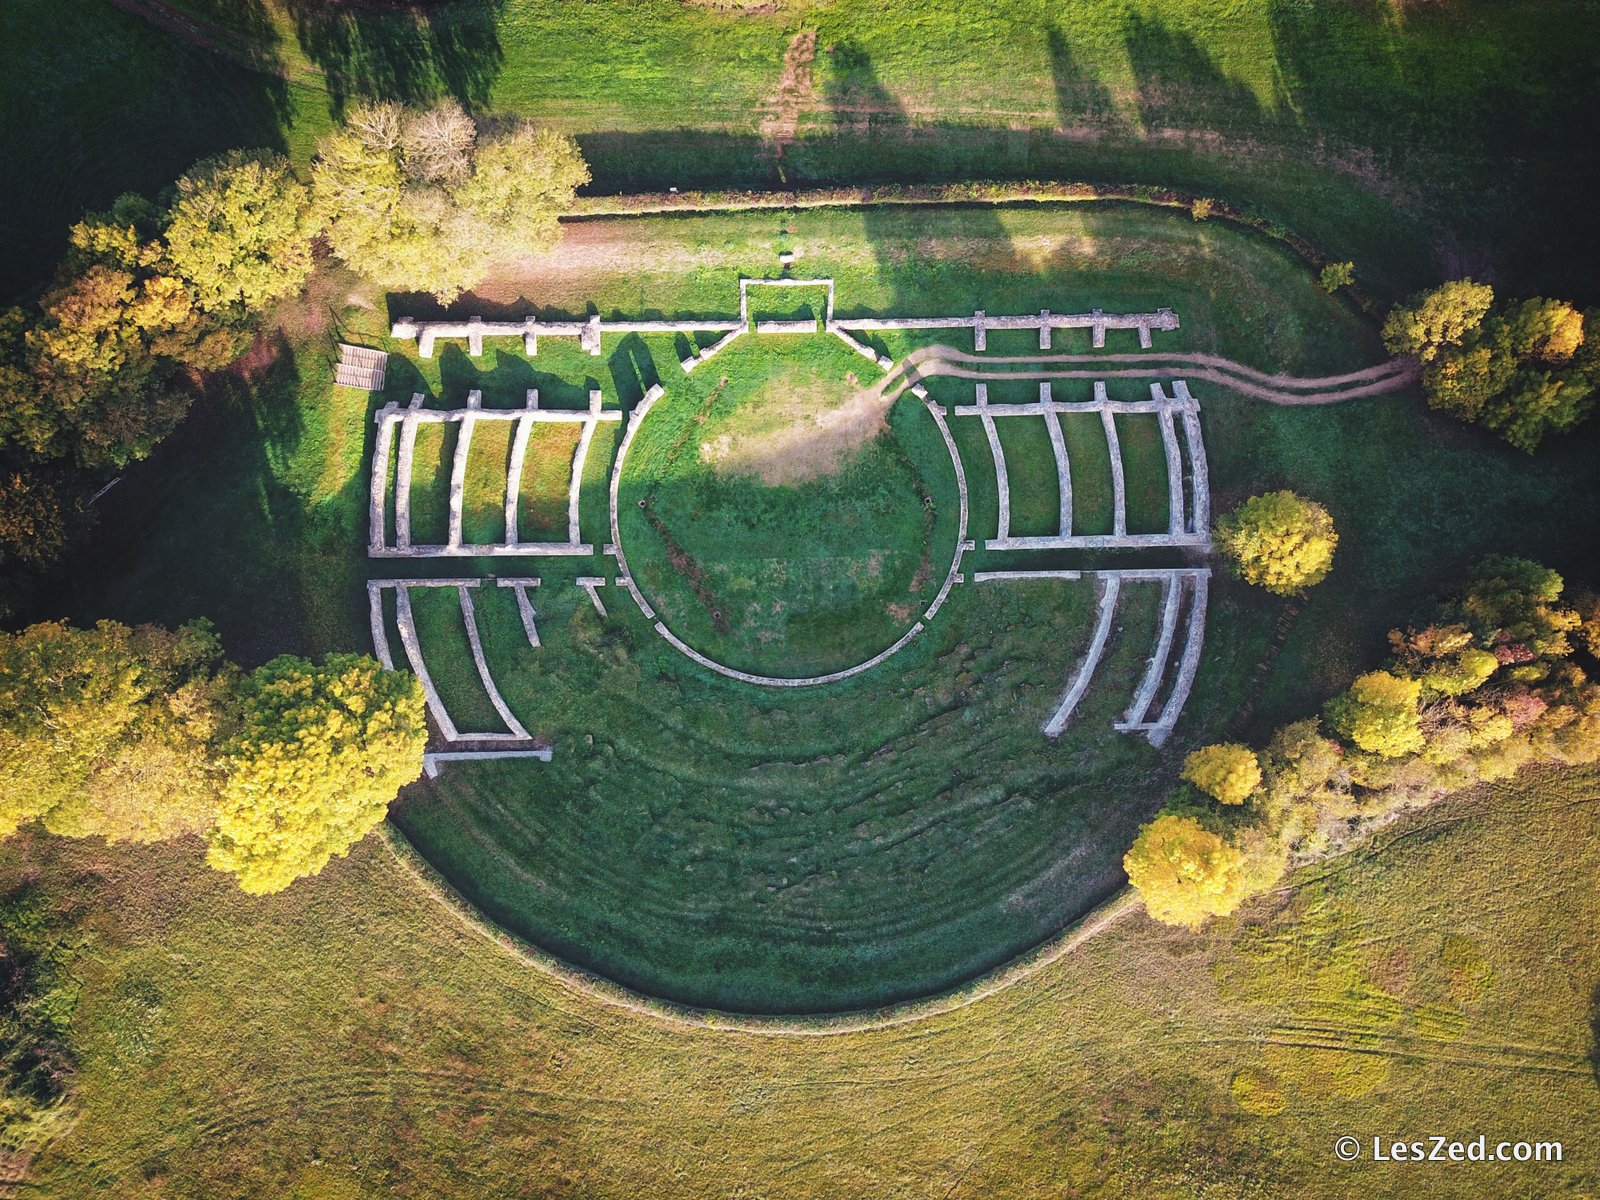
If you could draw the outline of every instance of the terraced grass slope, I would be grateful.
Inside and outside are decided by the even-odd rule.
[[[363,1200],[431,1195],[689,1198],[754,1190],[778,1200],[844,1194],[898,1197],[1177,1196],[1214,1191],[1338,1200],[1360,1193],[1432,1199],[1579,1194],[1596,1188],[1595,1016],[1599,779],[1592,773],[1524,778],[1406,820],[1362,852],[1299,877],[1286,892],[1197,937],[1131,917],[1027,982],[951,1015],[875,1033],[787,1040],[670,1027],[587,1000],[464,930],[373,843],[278,898],[252,901],[200,865],[193,846],[118,850],[39,838],[0,845],[0,887],[31,877],[88,941],[76,964],[82,1120],[34,1162],[22,1194],[72,1198],[216,1197]],[[1339,1164],[1331,1155],[1337,1136],[1427,1135],[1564,1141],[1562,1164]]]

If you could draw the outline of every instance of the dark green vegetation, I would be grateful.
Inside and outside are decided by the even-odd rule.
[[[1442,5],[1095,0],[1074,5],[1070,19],[1027,0],[701,6],[672,0],[464,0],[422,8],[316,5],[295,0],[179,0],[199,20],[182,31],[223,52],[210,56],[94,0],[61,11],[44,0],[12,0],[16,73],[6,93],[4,157],[37,168],[11,174],[0,198],[25,246],[15,284],[36,281],[61,247],[60,213],[103,203],[131,185],[155,189],[202,153],[242,144],[285,146],[302,159],[347,97],[369,95],[415,102],[450,93],[469,106],[529,114],[577,135],[596,172],[595,190],[981,178],[1083,178],[1179,187],[1259,207],[1394,293],[1433,282],[1456,261],[1519,288],[1571,294],[1587,287],[1600,252],[1586,208],[1597,182],[1593,156],[1575,152],[1596,140],[1593,64],[1600,55],[1600,29],[1582,0],[1464,0]],[[814,54],[792,44],[797,31],[816,32]],[[162,138],[130,137],[159,119]]]
[[[0,1156],[14,1155],[61,1131],[70,1121],[68,1098],[75,1081],[76,1065],[68,1040],[79,989],[70,967],[79,947],[71,925],[81,911],[58,908],[33,885],[8,881],[5,894],[0,897]]]
[[[671,630],[716,661],[737,669],[784,677],[820,674],[852,667],[887,647],[909,628],[943,583],[955,547],[957,506],[949,455],[926,409],[906,396],[890,411],[870,382],[881,373],[830,336],[759,340],[735,346],[687,379],[675,378],[669,400],[658,402],[630,450],[619,497],[623,549],[634,577]]]
[[[613,619],[602,625],[571,580],[591,564],[540,562],[543,650],[528,649],[509,591],[484,587],[478,605],[496,678],[527,725],[559,747],[550,767],[458,767],[406,794],[397,819],[433,861],[494,917],[546,947],[657,994],[745,1008],[792,1011],[869,1004],[946,986],[1038,942],[1120,883],[1119,857],[1177,769],[1142,743],[1108,733],[1137,680],[1155,628],[1155,589],[1133,588],[1109,657],[1066,739],[1053,747],[1038,734],[1087,638],[1091,587],[961,585],[935,623],[883,669],[826,693],[775,694],[707,676],[661,639],[614,586],[604,590]],[[1177,308],[1185,325],[1163,347],[1216,351],[1263,369],[1315,373],[1351,369],[1377,358],[1376,334],[1284,251],[1224,226],[1158,210],[1074,206],[1050,209],[863,212],[583,222],[560,251],[503,282],[506,311],[525,311],[519,293],[549,312],[733,314],[738,273],[767,274],[777,242],[801,245],[805,270],[838,278],[840,312],[930,312]],[[1553,443],[1534,460],[1428,413],[1415,396],[1285,410],[1199,386],[1218,509],[1286,481],[1328,505],[1342,533],[1339,567],[1285,630],[1277,668],[1254,678],[1279,629],[1283,602],[1220,585],[1199,684],[1173,750],[1306,715],[1375,659],[1396,613],[1428,611],[1431,584],[1494,550],[1519,549],[1583,580],[1582,543],[1598,514],[1576,465],[1594,451],[1591,432]],[[314,342],[261,371],[204,414],[210,443],[239,449],[211,460],[171,448],[122,486],[130,534],[115,515],[72,611],[170,622],[204,611],[237,657],[366,646],[364,540],[369,410],[359,396],[326,390],[326,350]],[[610,406],[636,404],[645,386],[638,348],[609,343],[598,360],[548,338],[532,361],[503,341],[473,361],[456,345],[431,360],[391,359],[389,399],[421,391],[448,406],[481,389],[487,405],[520,406],[529,386],[550,406],[581,407],[592,385]],[[418,608],[441,688],[495,729],[447,594]],[[991,536],[996,522],[992,464],[977,422],[953,421],[973,492],[972,536]],[[606,486],[617,426],[597,435],[583,486],[583,537],[606,540]],[[721,355],[686,379],[668,338],[642,347],[673,400],[728,373]],[[1104,464],[1103,433],[1067,422],[1079,505],[1110,487],[1078,459]],[[564,508],[567,455],[560,447],[541,492],[555,515]],[[353,304],[340,317],[347,334],[376,336],[385,316]],[[947,402],[970,400],[971,383],[932,379],[933,395]],[[1033,471],[1012,476],[1019,498],[1054,485]],[[881,347],[898,358],[915,343],[899,336]],[[1132,334],[1112,335],[1109,350],[1134,350]],[[341,303],[350,284],[318,293]]]

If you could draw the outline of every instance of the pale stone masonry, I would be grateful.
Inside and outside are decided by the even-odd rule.
[[[577,556],[593,554],[594,546],[581,542],[580,513],[583,476],[596,425],[621,420],[621,410],[602,408],[602,392],[591,389],[587,410],[539,409],[537,391],[530,391],[524,409],[484,409],[480,392],[470,393],[465,407],[458,409],[425,409],[417,396],[409,407],[386,405],[373,417],[379,426],[369,501],[369,557],[382,558]],[[533,424],[541,423],[579,423],[580,437],[570,466],[567,538],[563,541],[523,541],[517,519],[521,480]],[[509,421],[517,424],[507,468],[504,496],[506,524],[504,540],[492,543],[465,543],[462,534],[464,491],[472,430],[484,421]],[[457,423],[459,430],[450,474],[447,541],[441,545],[419,545],[414,542],[411,519],[411,497],[417,430],[421,423]],[[393,489],[394,537],[391,543],[386,526],[388,450],[396,423],[401,428]]]

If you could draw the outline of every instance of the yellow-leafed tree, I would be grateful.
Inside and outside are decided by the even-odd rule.
[[[1331,516],[1322,506],[1286,490],[1254,496],[1217,524],[1217,540],[1237,577],[1279,595],[1295,595],[1324,580],[1330,571],[1338,539]]]
[[[1182,778],[1225,805],[1240,805],[1261,786],[1262,773],[1257,755],[1247,746],[1231,743],[1223,743],[1203,747],[1189,754],[1184,763]]]
[[[1418,706],[1422,686],[1420,682],[1379,670],[1359,676],[1348,691],[1327,704],[1326,713],[1330,727],[1338,734],[1362,750],[1383,758],[1393,758],[1422,751],[1424,743]]]
[[[1168,813],[1143,826],[1123,862],[1132,885],[1140,892],[1150,917],[1165,923],[1197,927],[1210,917],[1230,913],[1251,893],[1253,882],[1244,853],[1222,837],[1204,828],[1191,817]]]
[[[241,685],[241,725],[224,753],[227,775],[207,857],[212,866],[235,874],[243,891],[259,894],[279,891],[301,877],[319,872],[334,855],[342,856],[381,821],[400,788],[420,777],[427,735],[422,688],[414,676],[382,669],[373,659],[358,655],[329,655],[321,665],[291,656],[281,656],[252,673]]]

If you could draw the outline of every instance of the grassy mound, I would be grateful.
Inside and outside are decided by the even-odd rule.
[[[641,429],[624,470],[620,500],[623,547],[636,580],[671,629],[713,660],[737,669],[788,677],[828,673],[862,662],[895,641],[914,621],[942,583],[954,548],[956,494],[947,452],[925,409],[910,399],[891,407],[883,389],[862,378],[882,374],[830,336],[757,340],[737,345],[674,387]]]

